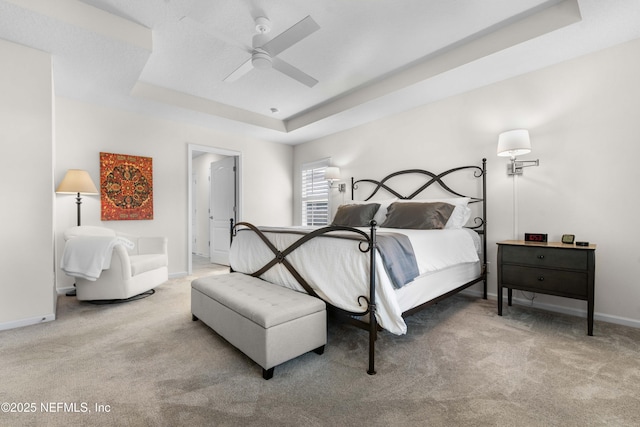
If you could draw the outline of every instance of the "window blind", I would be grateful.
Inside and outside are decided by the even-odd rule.
[[[327,160],[305,164],[302,167],[302,192],[301,196],[302,206],[302,225],[311,226],[317,226],[328,225],[330,208],[329,203],[329,183],[324,177],[326,168],[329,164],[328,158]]]

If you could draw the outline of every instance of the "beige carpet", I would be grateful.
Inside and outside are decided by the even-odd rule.
[[[382,332],[378,340],[377,376],[366,375],[366,333],[343,324],[329,324],[329,341],[324,355],[309,353],[275,368],[274,379],[263,381],[260,368],[200,322],[191,322],[189,286],[193,276],[165,283],[150,298],[125,304],[97,306],[60,296],[56,321],[0,333],[0,426],[118,425],[123,426],[446,426],[640,426],[640,330],[596,321],[594,338],[586,336],[586,320],[522,307],[505,308],[505,317],[497,317],[495,302],[457,295],[408,319],[409,333],[401,337]],[[24,412],[3,412],[8,408]]]

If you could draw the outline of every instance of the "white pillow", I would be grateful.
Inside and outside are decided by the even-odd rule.
[[[471,215],[471,209],[467,206],[471,199],[467,197],[460,197],[458,198],[449,198],[427,199],[420,199],[402,200],[402,202],[427,203],[430,202],[442,202],[451,204],[455,206],[454,210],[445,225],[444,229],[459,229],[465,226]]]
[[[391,199],[378,200],[358,201],[350,201],[349,204],[363,204],[376,203],[381,204],[373,218],[377,223],[379,227],[386,219],[387,212],[389,205],[399,200],[397,198],[393,198]]]

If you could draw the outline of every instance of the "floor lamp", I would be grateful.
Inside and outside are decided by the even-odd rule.
[[[95,195],[99,194],[97,189],[87,171],[75,169],[69,169],[61,182],[57,188],[55,193],[62,194],[76,194],[77,216],[77,226],[81,226],[81,207],[82,201],[81,194],[90,195]],[[76,290],[74,289],[66,293],[67,296],[76,296]]]
[[[56,189],[56,193],[61,194],[76,194],[77,214],[77,225],[81,226],[81,202],[82,204],[81,194],[90,195],[95,195],[99,194],[97,189],[87,171],[76,169],[69,169],[65,175],[62,181]]]

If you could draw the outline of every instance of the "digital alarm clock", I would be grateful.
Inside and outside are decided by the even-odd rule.
[[[525,233],[525,239],[523,239],[527,242],[532,242],[543,243],[547,242],[547,234],[539,233]]]

